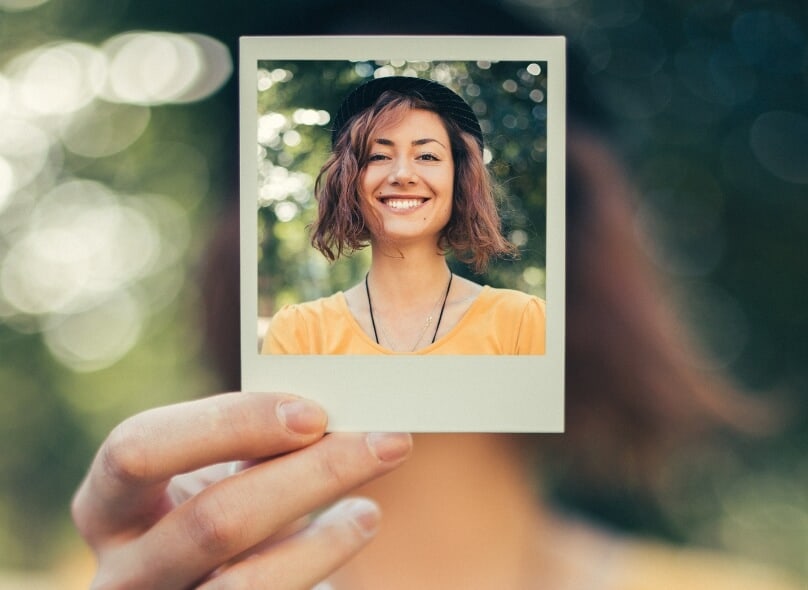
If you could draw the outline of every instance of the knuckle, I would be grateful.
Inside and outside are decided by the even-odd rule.
[[[357,546],[362,544],[367,540],[367,536],[363,534],[357,523],[349,519],[342,519],[323,522],[319,525],[320,532],[324,537],[327,546],[340,553],[347,553]]]
[[[320,456],[317,467],[319,472],[324,480],[332,487],[339,489],[353,487],[349,476],[344,467],[345,461],[340,461],[340,457],[327,453]]]
[[[251,405],[240,403],[242,400],[235,398],[231,398],[228,405],[217,412],[217,419],[214,426],[225,432],[230,439],[237,442],[238,446],[250,446],[255,438],[264,434],[264,425],[260,419],[260,416]]]
[[[236,554],[243,526],[241,520],[234,515],[221,500],[217,494],[203,494],[198,495],[191,503],[188,516],[186,521],[187,533],[192,543],[206,554],[218,556]]]
[[[127,420],[115,427],[104,444],[100,452],[101,467],[109,478],[124,484],[137,484],[148,480],[150,472],[150,462],[148,448],[149,435],[143,425],[135,417]]]
[[[222,433],[222,438],[227,438],[233,448],[243,449],[246,453],[252,453],[255,448],[267,444],[271,432],[273,437],[281,437],[288,436],[283,429],[277,429],[272,426],[277,419],[275,409],[280,400],[274,396],[257,396],[250,398],[233,395],[222,399],[220,403],[210,408],[205,420],[206,428]]]
[[[326,545],[342,552],[349,552],[362,545],[375,535],[378,528],[380,514],[377,507],[365,500],[359,499],[353,499],[338,503],[319,518],[314,529],[326,539]]]

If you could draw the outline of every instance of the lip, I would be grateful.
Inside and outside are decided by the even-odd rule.
[[[390,195],[380,195],[376,200],[382,204],[386,209],[395,213],[408,213],[419,209],[425,205],[430,199],[427,197],[419,195],[412,195],[392,194]]]

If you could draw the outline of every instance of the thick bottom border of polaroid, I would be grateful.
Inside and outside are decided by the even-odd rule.
[[[244,364],[243,390],[248,392],[265,391],[292,393],[317,401],[329,414],[329,431],[484,432],[564,432],[563,359],[540,356],[466,356],[388,357],[341,355],[305,356],[272,356],[266,355]]]

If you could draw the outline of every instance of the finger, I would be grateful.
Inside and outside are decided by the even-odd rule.
[[[378,529],[381,515],[378,506],[372,501],[362,498],[353,498],[340,502],[325,512],[303,531],[270,548],[222,571],[219,575],[200,586],[200,590],[272,588],[288,590],[309,589],[329,575],[359,551],[375,534]]]
[[[191,472],[181,474],[173,477],[165,490],[172,506],[177,506],[200,492],[211,485],[238,472],[242,462],[233,461],[225,463],[219,463],[201,468]]]
[[[271,536],[290,522],[327,504],[365,482],[391,470],[403,462],[411,448],[411,436],[402,434],[360,434],[338,433],[329,435],[314,445],[261,464],[219,482],[178,507],[135,542],[132,551],[113,553],[101,566],[120,572],[131,572],[138,577],[130,586],[160,589],[185,587]],[[149,564],[148,571],[143,571],[139,564]]]
[[[327,419],[322,409],[312,402],[291,396],[270,394],[226,394],[218,396],[150,410],[127,420],[114,429],[99,451],[74,499],[73,514],[79,529],[90,542],[120,534],[128,535],[133,528],[147,528],[172,507],[164,492],[170,477],[212,464],[239,459],[261,458],[289,452],[316,441],[323,435]]]
[[[259,543],[240,554],[232,558],[229,563],[233,564],[242,561],[265,551],[274,545],[297,533],[311,525],[313,518],[313,514],[307,514],[285,525],[277,531],[273,532],[271,536],[264,539]],[[225,564],[218,569],[223,569],[229,566]]]

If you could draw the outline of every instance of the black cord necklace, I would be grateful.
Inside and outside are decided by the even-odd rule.
[[[444,295],[434,333],[430,343],[435,342],[445,308],[445,307],[452,284],[453,274],[451,271],[447,287]],[[365,282],[366,292],[375,342],[380,345],[372,304],[368,281],[369,273],[366,273]],[[428,325],[432,318],[431,314],[427,320],[426,327]],[[418,340],[415,344],[416,348],[421,339],[420,336]]]

